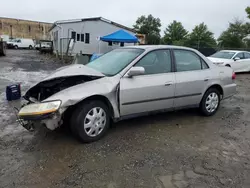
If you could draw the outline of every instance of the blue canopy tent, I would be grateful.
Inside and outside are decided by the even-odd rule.
[[[138,42],[138,38],[135,36],[123,30],[119,30],[111,34],[104,36],[99,39],[102,41],[109,42],[113,42],[130,43],[136,43]]]

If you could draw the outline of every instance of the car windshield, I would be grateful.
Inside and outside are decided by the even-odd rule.
[[[220,52],[217,52],[209,57],[219,58],[228,59],[232,59],[232,58],[235,54],[235,52],[222,51],[218,51]]]
[[[112,51],[105,54],[94,60],[88,64],[86,66],[90,67],[102,73],[107,76],[112,76],[117,74],[118,73],[128,65],[137,57],[145,51],[143,49],[127,48],[122,48],[113,50]]]

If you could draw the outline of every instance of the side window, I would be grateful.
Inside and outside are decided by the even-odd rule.
[[[17,40],[17,43],[21,43],[21,40]]]
[[[201,59],[202,65],[202,69],[208,69],[209,68],[207,64],[204,60]]]
[[[234,57],[239,57],[240,59],[244,59],[244,54],[243,53],[239,53]]]
[[[190,71],[197,70],[201,70],[203,66],[202,67],[200,57],[193,52],[186,50],[174,50],[174,54],[176,62],[176,66],[177,72]]]
[[[244,53],[245,59],[250,59],[250,53]]]
[[[154,51],[150,52],[143,57],[135,66],[139,66],[144,67],[145,71],[145,74],[149,75],[150,74],[168,73],[171,72],[171,60],[170,51],[168,50],[156,50],[158,51]]]

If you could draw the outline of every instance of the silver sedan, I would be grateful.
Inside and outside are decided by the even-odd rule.
[[[28,101],[26,105],[21,108],[18,115],[21,123],[26,129],[30,130],[39,125],[45,125],[48,129],[53,130],[63,124],[69,126],[74,134],[83,142],[90,142],[95,141],[104,136],[110,125],[111,121],[115,122],[124,119],[148,114],[157,112],[168,111],[185,108],[199,108],[203,115],[208,116],[215,114],[219,107],[221,100],[229,97],[235,94],[236,90],[236,84],[234,83],[235,75],[233,71],[230,67],[221,67],[214,65],[204,56],[196,50],[188,48],[176,46],[135,46],[116,49],[98,58],[85,66],[84,65],[76,64],[61,68],[54,73],[32,87],[26,93],[24,98]]]

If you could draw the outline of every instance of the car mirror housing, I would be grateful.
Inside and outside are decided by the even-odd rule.
[[[237,61],[241,59],[239,57],[235,57],[234,60],[235,61]]]
[[[137,76],[138,75],[142,75],[146,72],[145,71],[144,67],[132,67],[128,72],[127,76],[128,75],[130,77]]]

